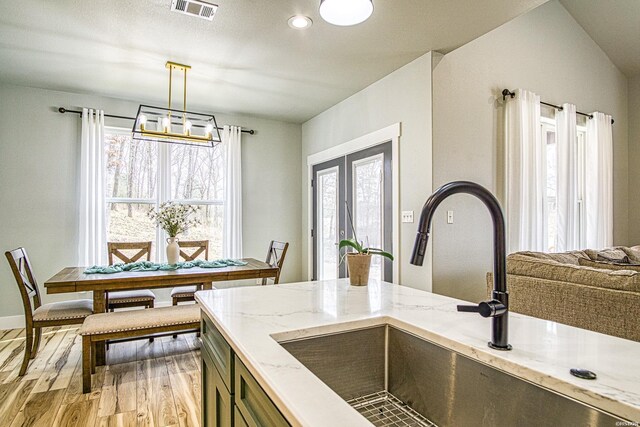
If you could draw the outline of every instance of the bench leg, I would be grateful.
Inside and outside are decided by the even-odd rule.
[[[90,352],[91,356],[90,360],[91,366],[91,374],[95,374],[96,370],[96,348],[95,343],[92,342],[90,345]]]
[[[91,392],[91,382],[92,358],[95,357],[92,353],[91,349],[92,345],[90,336],[82,336],[82,372],[83,394]]]

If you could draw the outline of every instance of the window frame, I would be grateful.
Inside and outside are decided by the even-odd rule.
[[[586,247],[586,206],[585,202],[586,188],[586,136],[587,130],[586,126],[577,125],[576,134],[576,147],[577,157],[576,161],[577,181],[577,200],[576,200],[578,212],[579,247],[582,248]]]
[[[171,197],[172,172],[171,151],[171,145],[158,142],[158,147],[156,171],[156,186],[155,197],[149,198],[105,197],[105,206],[113,203],[130,204],[147,204],[151,207],[158,208],[162,203],[169,202],[199,206],[224,206],[225,199],[210,199],[206,200],[194,199],[179,199]],[[156,225],[154,248],[155,259],[159,262],[166,262],[166,254],[163,246],[160,242],[166,241],[168,237],[165,231]],[[114,134],[131,136],[131,129],[114,126],[104,126],[104,135]],[[130,143],[134,143],[133,138]],[[104,166],[106,172],[106,163]]]
[[[586,247],[586,207],[584,202],[586,191],[586,135],[587,129],[586,125],[577,124],[576,127],[576,139],[574,142],[576,145],[576,154],[575,165],[577,185],[577,191],[575,203],[578,214],[578,219],[579,247]],[[545,136],[547,132],[551,132],[556,133],[556,151],[557,149],[557,123],[555,119],[540,115],[541,137],[546,142]],[[547,196],[545,190],[545,221],[548,221],[548,217],[549,213],[546,209]],[[549,242],[545,242],[545,246],[549,247]]]
[[[555,142],[556,152],[556,161],[557,159],[557,131],[556,120],[547,117],[541,116],[540,120],[541,128],[541,135],[542,141],[545,145],[544,150],[545,155],[544,159],[545,163],[545,168],[548,168],[549,162],[548,156],[546,155],[547,143],[548,140],[546,135],[549,133],[553,133]],[[543,214],[548,228],[549,224],[549,197],[547,194],[547,185],[548,175],[545,170],[545,180],[544,185],[545,185],[543,209]],[[550,251],[549,230],[547,230],[544,236],[544,244],[546,251]],[[558,200],[557,193],[558,189],[557,182],[557,161],[556,164],[556,195],[555,199],[556,207],[556,213]],[[556,229],[554,249],[557,249],[557,220],[556,223]]]

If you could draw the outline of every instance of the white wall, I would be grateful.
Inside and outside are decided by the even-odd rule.
[[[63,267],[74,265],[76,261],[78,169],[80,122],[78,115],[57,113],[57,107],[62,106],[75,109],[84,106],[104,109],[108,114],[134,116],[137,110],[137,104],[116,99],[0,84],[0,172],[0,247],[3,251],[20,246],[26,246],[43,293],[42,283]],[[301,226],[300,209],[301,186],[299,178],[301,173],[299,161],[301,132],[301,125],[250,117],[217,114],[218,123],[239,125],[257,130],[256,135],[243,135],[243,202],[244,254],[264,260],[270,239],[290,241],[290,246],[281,281],[286,282],[301,280],[300,247]],[[18,290],[7,263],[4,259],[0,264],[0,317],[23,314]],[[76,297],[76,294],[44,295],[45,302]],[[130,121],[108,119],[107,125],[132,126]],[[168,299],[168,290],[157,291],[159,300]]]
[[[632,245],[636,245],[640,244],[640,191],[637,190],[640,188],[640,74],[629,79],[628,84],[629,89],[628,96],[629,130],[629,234],[628,243]]]
[[[431,116],[431,68],[432,54],[428,53],[394,72],[327,110],[302,125],[302,204],[303,235],[302,248],[303,276],[308,278],[308,244],[309,240],[307,195],[310,188],[307,173],[307,156],[383,128],[401,121],[400,154],[400,210],[414,210],[418,216],[422,206],[432,189]],[[400,225],[400,249],[394,249],[394,255],[399,258],[401,284],[431,290],[431,265],[427,260],[422,268],[408,264],[416,232],[416,223]]]
[[[614,244],[628,243],[627,80],[602,51],[558,2],[553,0],[519,17],[444,56],[433,71],[434,173],[434,188],[452,180],[464,179],[477,182],[496,192],[501,188],[500,150],[502,139],[503,112],[500,90],[522,88],[538,93],[543,101],[558,104],[571,101],[582,112],[603,111],[614,116]],[[491,222],[486,208],[471,196],[457,195],[444,202],[434,220],[434,292],[472,301],[485,299],[485,273],[492,270],[492,251]],[[446,225],[446,210],[454,210],[455,224]]]

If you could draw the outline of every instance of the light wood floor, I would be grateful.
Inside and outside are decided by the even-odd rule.
[[[170,337],[158,338],[152,344],[145,340],[113,344],[107,354],[108,366],[98,367],[93,379],[92,392],[83,395],[81,389],[81,337],[76,334],[76,326],[44,329],[40,350],[22,379],[17,374],[22,360],[25,341],[22,329],[0,331],[0,426],[198,426],[200,418],[200,363],[199,342],[195,334],[181,335],[176,339]]]

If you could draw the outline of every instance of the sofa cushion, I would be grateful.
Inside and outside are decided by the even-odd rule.
[[[572,251],[560,253],[549,253],[528,251],[516,252],[514,255],[516,254],[539,259],[555,261],[564,264],[568,264],[579,265],[579,259],[584,258],[589,258],[585,251],[578,250],[576,251]]]
[[[584,252],[587,254],[588,258],[595,261],[600,260],[608,260],[612,261],[617,260],[622,261],[628,254],[623,250],[628,248],[617,246],[619,247],[615,247],[598,250],[590,249],[586,249]]]
[[[636,262],[640,262],[640,245],[636,246],[626,248],[622,248],[625,253],[629,258],[632,261]]]
[[[600,260],[596,261],[588,259],[579,259],[580,265],[596,268],[616,270],[627,270],[636,271],[640,272],[640,263],[631,262],[623,263],[619,263],[608,261],[602,261]]]
[[[553,260],[528,256],[521,253],[515,253],[508,256],[507,261],[507,273],[522,276],[529,276],[549,280],[567,282],[567,286],[571,283],[577,283],[590,286],[630,291],[640,292],[640,272],[625,270],[616,270],[596,268],[571,264],[563,264]]]

